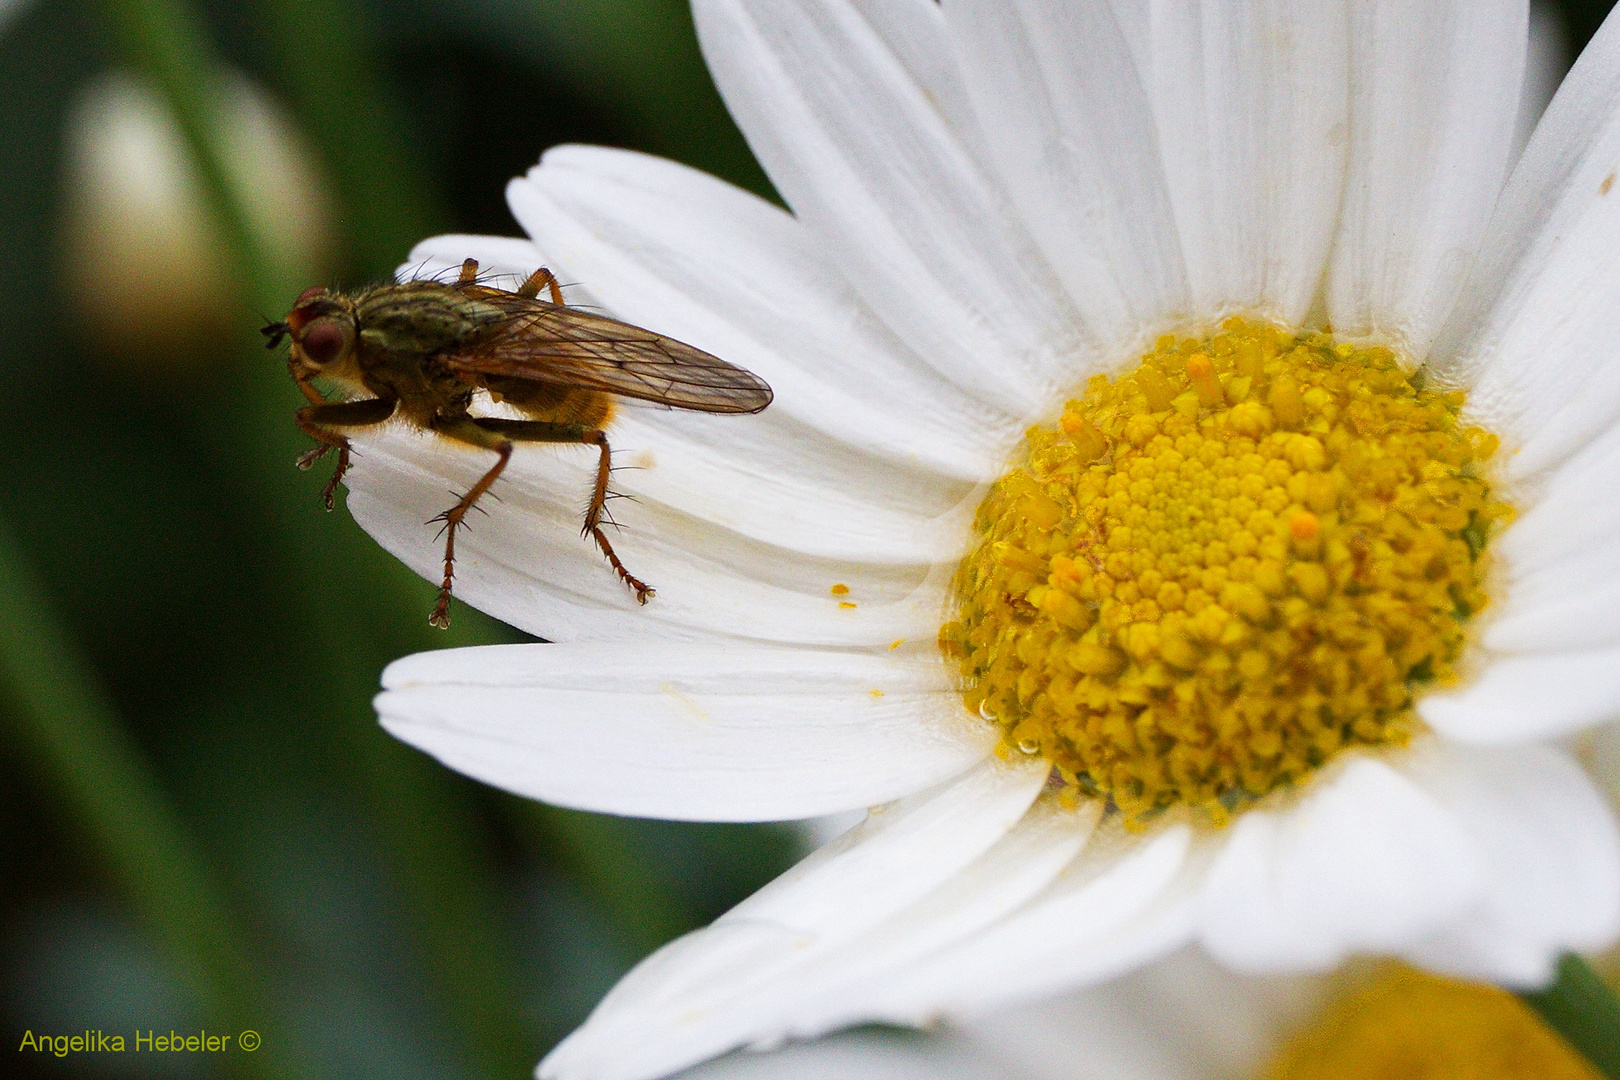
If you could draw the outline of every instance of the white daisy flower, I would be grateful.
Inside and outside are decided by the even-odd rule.
[[[1526,44],[1526,4],[1507,0],[1113,0],[695,0],[698,31],[720,90],[792,213],[673,163],[615,150],[560,147],[508,191],[530,241],[440,236],[413,253],[414,273],[449,271],[467,257],[520,278],[544,263],[581,286],[570,297],[705,349],[768,379],[777,401],[757,418],[626,409],[614,424],[620,555],[658,594],[641,608],[577,533],[595,456],[588,449],[520,448],[458,556],[458,597],[556,644],[427,653],[391,665],[377,706],[387,729],[457,769],[522,794],[588,810],[694,820],[784,820],[881,805],[881,810],[714,924],[646,960],[541,1067],[543,1077],[639,1080],[724,1052],[873,1019],[912,1024],[977,1013],[1105,980],[1195,941],[1234,970],[1311,972],[1364,952],[1514,986],[1544,983],[1561,951],[1604,947],[1620,930],[1620,838],[1612,812],[1562,740],[1620,712],[1620,577],[1613,572],[1620,468],[1620,381],[1608,355],[1620,318],[1620,22],[1610,20],[1569,76],[1509,178]],[[435,581],[440,553],[429,519],[488,467],[487,455],[400,430],[359,440],[349,507],[386,548]]]
[[[867,1029],[844,1033],[766,1053],[738,1052],[681,1073],[679,1080],[1057,1080],[1255,1080],[1284,1043],[1310,1023],[1348,980],[1337,976],[1252,977],[1225,972],[1195,949],[1188,949],[1099,986],[924,1033]]]
[[[1419,1076],[1535,1077],[1539,1080],[1594,1080],[1598,1074],[1521,1001],[1502,990],[1430,975],[1400,965],[1362,964],[1330,976],[1244,977],[1222,970],[1194,949],[1186,951],[1090,989],[925,1033],[867,1029],[844,1033],[766,1053],[738,1052],[683,1072],[678,1080],[1350,1080],[1407,1080]]]

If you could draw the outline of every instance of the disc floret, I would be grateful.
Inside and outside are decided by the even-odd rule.
[[[1346,747],[1400,744],[1414,731],[1413,697],[1424,684],[1452,684],[1470,620],[1486,604],[1484,548],[1494,526],[1512,516],[1484,475],[1498,438],[1459,421],[1464,392],[1425,386],[1423,373],[1406,371],[1392,352],[1233,317],[1211,336],[1163,338],[1123,377],[1095,376],[1054,425],[1029,428],[1021,462],[994,485],[975,515],[979,543],[956,571],[956,616],[941,628],[940,646],[959,672],[965,703],[1002,729],[1004,753],[1041,755],[1054,765],[1070,796],[1102,796],[1137,820],[1181,803],[1223,820],[1230,811],[1303,778]]]

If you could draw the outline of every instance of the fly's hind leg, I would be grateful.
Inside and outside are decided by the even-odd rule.
[[[592,536],[603,554],[623,581],[634,591],[638,603],[644,604],[655,595],[655,590],[628,572],[614,551],[602,527],[604,518],[611,466],[611,451],[604,431],[596,429],[586,432],[581,439],[583,443],[599,446],[599,462],[597,476],[586,512],[583,533]]]
[[[638,602],[644,604],[655,595],[655,590],[629,572],[614,550],[603,527],[609,477],[611,473],[611,451],[604,431],[578,424],[485,418],[468,421],[484,431],[513,441],[577,443],[598,447],[599,451],[598,469],[582,532],[592,538],[619,578],[633,591]]]
[[[541,267],[528,277],[517,290],[517,295],[530,299],[537,298],[542,287],[548,289],[553,303],[558,306],[566,306],[556,276],[547,268]],[[463,263],[457,281],[458,285],[476,284],[479,264],[475,258],[466,258]]]
[[[537,298],[541,288],[547,288],[554,304],[558,306],[565,306],[559,283],[553,273],[548,268],[540,267],[517,290],[518,295],[528,298]]]

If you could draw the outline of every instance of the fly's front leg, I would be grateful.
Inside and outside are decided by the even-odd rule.
[[[289,359],[288,366],[289,372],[302,393],[312,405],[319,406],[328,404],[326,398],[319,393],[303,374],[297,361]],[[324,444],[299,456],[295,463],[300,470],[306,470],[312,466],[314,462],[325,456],[334,447]]]
[[[369,426],[384,422],[392,416],[397,403],[394,398],[375,398],[344,402],[313,404],[298,411],[294,418],[301,429],[323,445],[300,456],[297,462],[299,469],[307,469],[334,447],[339,451],[338,465],[322,492],[322,500],[328,512],[334,508],[334,492],[350,466],[351,452],[349,440],[338,428]]]
[[[598,469],[582,532],[592,537],[621,580],[633,591],[638,602],[644,604],[655,595],[655,590],[630,573],[616,554],[602,526],[611,467],[611,455],[607,437],[602,430],[574,424],[482,418],[471,421],[484,430],[514,441],[577,443],[599,447]]]
[[[299,363],[289,356],[288,365],[289,373],[301,391],[309,402],[314,405],[323,405],[328,403],[325,397],[321,395],[309,381],[307,376],[303,372]]]

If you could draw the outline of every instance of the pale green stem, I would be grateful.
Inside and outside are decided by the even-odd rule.
[[[141,921],[176,965],[200,1007],[206,1029],[239,1037],[242,1030],[255,1030],[265,1041],[255,1053],[235,1050],[220,1055],[221,1064],[233,1075],[251,1079],[285,1076],[288,1056],[277,1043],[287,1032],[269,1013],[263,990],[225,893],[186,827],[167,799],[32,574],[25,569],[9,530],[0,523],[0,671],[9,699],[7,712],[20,729],[31,760],[80,823]]]

